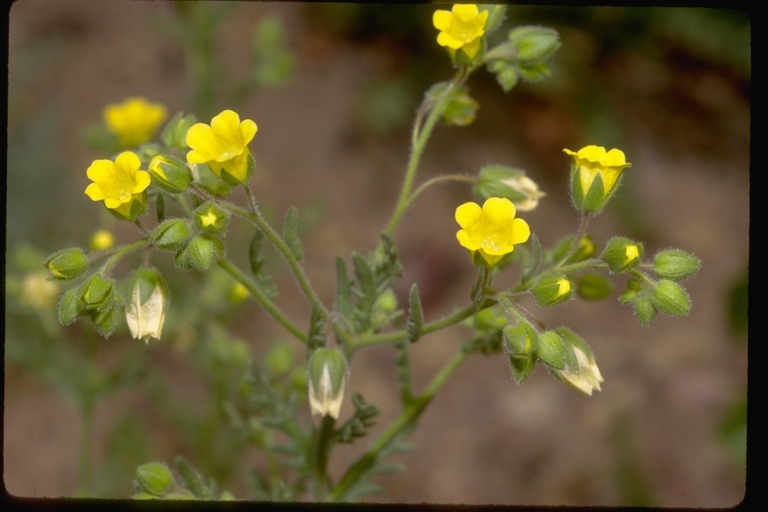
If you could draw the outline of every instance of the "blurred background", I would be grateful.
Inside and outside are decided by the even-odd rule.
[[[126,2],[21,0],[10,11],[4,452],[4,485],[11,495],[130,497],[136,465],[183,455],[239,498],[249,498],[248,472],[266,463],[233,436],[218,405],[229,391],[220,375],[239,369],[237,346],[261,361],[274,341],[293,342],[253,302],[235,303],[226,274],[175,273],[170,254],[152,258],[170,283],[172,302],[162,342],[134,341],[123,324],[109,340],[100,339],[83,319],[63,329],[55,320],[56,301],[64,288],[41,279],[43,257],[66,246],[86,246],[96,229],[111,229],[120,244],[137,239],[134,227],[117,221],[84,195],[90,161],[107,156],[92,149],[103,106],[139,95],[205,120],[227,107],[259,125],[251,146],[258,166],[251,185],[265,214],[279,223],[289,205],[299,207],[307,273],[326,304],[334,299],[334,256],[373,250],[394,206],[408,156],[411,123],[426,88],[454,73],[431,23],[434,6],[333,4]],[[562,385],[540,367],[523,386],[513,383],[505,357],[473,356],[442,389],[409,440],[417,450],[397,457],[405,472],[374,478],[386,491],[366,499],[379,502],[550,505],[651,505],[667,507],[726,507],[736,505],[745,493],[751,40],[749,16],[739,11],[706,9],[511,7],[498,39],[515,25],[538,24],[558,29],[563,45],[551,62],[552,77],[541,84],[519,84],[507,95],[482,68],[469,79],[470,94],[481,104],[476,121],[466,128],[438,126],[426,150],[418,179],[445,173],[475,173],[488,162],[523,167],[547,194],[536,210],[523,215],[546,247],[578,228],[578,217],[566,193],[570,159],[561,151],[591,144],[622,148],[632,165],[614,201],[589,227],[599,244],[615,233],[644,241],[647,256],[671,246],[695,253],[702,261],[702,271],[684,283],[694,302],[689,318],[657,317],[650,328],[641,328],[630,309],[615,301],[625,282],[615,278],[613,297],[599,304],[576,300],[540,314],[549,325],[569,325],[593,346],[605,381],[602,392],[588,398]],[[427,318],[436,318],[464,305],[476,272],[455,239],[454,208],[472,197],[466,185],[450,184],[428,190],[408,212],[395,233],[406,273],[396,292],[403,305],[411,282],[418,282]],[[392,346],[360,352],[352,367],[351,388],[382,409],[375,433],[399,412]],[[424,338],[411,348],[414,382],[417,391],[450,359],[469,332],[459,327]],[[273,253],[268,264],[280,289],[279,305],[293,318],[308,319],[308,307]],[[228,236],[230,258],[246,266],[249,228],[233,220]],[[184,314],[195,303],[232,330],[232,335],[205,331]],[[336,479],[370,440],[334,451],[330,474]],[[348,394],[341,420],[352,410]],[[117,266],[121,278],[131,267]]]

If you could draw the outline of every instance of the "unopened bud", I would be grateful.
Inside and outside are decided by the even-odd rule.
[[[592,350],[583,339],[567,328],[560,327],[555,330],[560,336],[564,342],[570,344],[576,359],[576,364],[567,364],[563,370],[552,369],[552,373],[558,378],[573,388],[587,395],[591,396],[594,390],[601,391],[600,383],[604,381],[596,364]]]
[[[675,249],[671,249],[658,252],[654,259],[654,271],[658,277],[679,281],[692,276],[699,270],[701,262],[698,258],[684,251]]]
[[[102,277],[98,274],[94,274],[78,287],[78,294],[81,308],[86,311],[99,310],[104,310],[111,307],[114,301],[114,285],[113,281]]]
[[[167,465],[159,462],[151,462],[139,466],[136,471],[136,484],[139,490],[149,493],[154,496],[163,496],[169,491],[174,481],[173,475]]]
[[[650,296],[651,303],[658,309],[671,315],[678,316],[687,316],[691,307],[690,299],[684,289],[678,284],[670,280],[663,279],[659,281]]]
[[[194,210],[193,213],[197,227],[203,232],[217,234],[225,234],[230,214],[213,201],[208,201]]]
[[[547,194],[540,191],[538,185],[532,180],[526,176],[523,170],[500,165],[485,166],[480,172],[478,184],[474,187],[473,192],[482,198],[501,197],[506,198],[513,202],[519,211],[531,211],[537,207],[539,199]]]
[[[537,357],[543,362],[551,368],[561,370],[565,369],[566,366],[575,367],[578,363],[573,349],[570,343],[566,343],[556,332],[552,331],[543,332],[539,337],[539,343],[536,352]]]
[[[73,247],[59,251],[48,257],[44,263],[45,266],[50,272],[55,279],[64,281],[74,279],[85,273],[88,267],[89,260],[82,249],[78,247]]]
[[[179,112],[168,122],[162,133],[162,139],[165,144],[169,146],[181,149],[188,149],[186,142],[186,137],[187,131],[197,122],[194,116],[190,114],[185,116],[183,113]]]
[[[177,251],[185,247],[187,241],[191,235],[191,231],[185,219],[167,219],[157,226],[150,235],[149,239],[152,244],[159,249],[167,251]]]
[[[571,282],[562,274],[554,272],[555,273],[547,273],[543,274],[531,289],[531,291],[538,305],[545,307],[557,305],[567,300],[571,297],[573,286]]]
[[[187,255],[189,263],[198,270],[205,271],[211,268],[214,263],[222,256],[224,251],[223,244],[217,239],[208,238],[203,236],[195,236],[189,243],[184,251]]]
[[[601,256],[601,259],[608,264],[610,271],[616,273],[625,271],[637,266],[640,262],[643,252],[643,248],[642,244],[623,237],[614,237],[607,243],[606,247]]]
[[[523,26],[515,29],[510,32],[508,38],[515,45],[517,52],[517,58],[522,61],[533,63],[544,61],[555,52],[561,45],[558,32],[553,29],[537,26]]]
[[[338,419],[349,375],[349,371],[346,359],[341,351],[335,348],[319,348],[313,352],[308,365],[308,385],[309,401],[312,414],[329,415],[334,419]]]
[[[657,314],[657,310],[648,297],[639,297],[634,303],[634,310],[640,324],[645,327],[649,326]]]
[[[176,194],[186,191],[192,180],[192,174],[187,164],[176,158],[164,155],[158,155],[153,158],[148,167],[152,182],[164,190],[171,193]]]

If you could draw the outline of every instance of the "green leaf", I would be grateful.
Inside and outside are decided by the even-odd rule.
[[[521,283],[528,282],[535,273],[538,268],[541,261],[541,245],[536,234],[532,232],[530,237],[531,245],[531,253],[526,266],[521,275]]]
[[[251,270],[254,275],[258,275],[261,271],[265,260],[259,256],[263,245],[264,235],[261,230],[257,230],[252,237],[249,247],[249,261]]]
[[[336,261],[336,271],[337,275],[336,286],[336,310],[346,318],[350,319],[352,315],[351,298],[351,284],[347,277],[346,263],[342,257],[337,256]]]
[[[298,211],[293,205],[287,210],[283,233],[283,237],[291,252],[295,258],[300,262],[303,258],[303,251],[300,239],[298,235]]]
[[[59,304],[58,313],[58,319],[60,324],[65,326],[74,321],[76,318],[84,313],[80,307],[78,288],[77,286],[66,291],[62,296]]]
[[[413,283],[409,295],[409,311],[410,313],[406,329],[408,334],[408,338],[411,343],[415,342],[420,338],[423,321],[423,311],[418,291],[418,287],[417,283]]]

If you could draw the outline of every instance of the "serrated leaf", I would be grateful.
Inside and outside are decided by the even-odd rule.
[[[407,322],[407,328],[408,338],[411,343],[415,342],[420,338],[423,321],[423,310],[418,291],[418,287],[417,283],[413,283],[409,295],[409,318]]]
[[[291,252],[295,258],[300,262],[303,258],[303,250],[300,239],[298,235],[298,211],[293,205],[287,210],[283,233],[283,237]]]
[[[258,275],[260,273],[264,263],[264,259],[260,258],[260,253],[263,246],[264,235],[261,230],[257,230],[252,237],[249,247],[249,261],[251,270],[254,275]]]
[[[340,314],[349,319],[352,315],[351,298],[351,284],[347,277],[346,263],[342,257],[337,256],[336,261],[336,271],[337,275],[336,286],[336,309]]]
[[[538,268],[541,261],[541,245],[536,234],[532,232],[530,237],[531,243],[531,253],[527,264],[521,275],[521,283],[525,283],[534,275]]]

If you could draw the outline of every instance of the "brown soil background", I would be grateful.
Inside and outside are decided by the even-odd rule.
[[[387,492],[367,498],[379,502],[553,505],[620,505],[614,432],[620,417],[629,417],[639,470],[649,482],[658,506],[725,507],[737,504],[745,493],[745,469],[732,461],[716,437],[717,425],[732,402],[747,391],[747,348],[728,333],[724,296],[732,281],[746,268],[749,237],[749,98],[719,69],[670,70],[652,60],[629,56],[602,67],[596,79],[610,85],[628,144],[628,185],[653,236],[646,243],[646,254],[674,245],[700,256],[703,270],[685,284],[695,304],[688,319],[659,316],[649,330],[639,326],[630,309],[610,300],[595,305],[578,300],[540,314],[546,322],[571,326],[593,345],[605,381],[602,392],[587,398],[560,384],[539,367],[524,386],[513,383],[504,357],[473,356],[440,392],[410,440],[418,450],[396,458],[408,468],[403,473],[377,478]],[[335,255],[372,249],[395,201],[408,154],[408,129],[380,136],[360,128],[358,97],[368,78],[392,67],[391,49],[377,44],[357,45],[310,29],[304,4],[245,4],[226,21],[220,44],[227,68],[236,74],[246,58],[245,44],[253,25],[267,12],[281,15],[297,57],[296,76],[287,87],[257,93],[239,112],[257,122],[259,131],[251,146],[259,166],[252,185],[277,213],[322,198],[324,218],[304,241],[307,273],[325,301],[332,303]],[[170,14],[170,5],[162,2],[127,2],[24,0],[13,5],[10,17],[10,80],[38,98],[53,98],[63,107],[59,154],[72,174],[67,186],[79,194],[88,182],[83,171],[94,157],[77,138],[78,129],[99,118],[103,105],[137,94],[165,103],[171,113],[188,108],[181,50],[148,26],[149,16]],[[567,159],[560,149],[579,147],[577,121],[566,103],[522,106],[518,111],[477,87],[481,110],[470,128],[437,128],[423,159],[420,179],[444,173],[474,173],[490,161],[522,166],[549,193],[537,210],[523,215],[546,246],[576,228],[578,219],[566,196]],[[6,367],[4,425],[4,485],[13,496],[72,496],[76,491],[79,423],[76,411],[34,375]],[[410,282],[417,281],[427,304],[426,316],[433,319],[465,304],[474,273],[464,251],[456,244],[453,210],[471,196],[464,186],[450,185],[429,190],[407,214],[396,234],[406,272],[399,294],[404,302]],[[351,387],[382,408],[378,431],[398,411],[391,346],[362,352],[353,366]],[[465,332],[457,328],[422,339],[411,351],[416,390],[425,384],[451,357]],[[25,45],[60,32],[69,36],[66,55],[33,83],[24,83],[15,66]],[[141,398],[125,391],[97,409],[95,463],[103,456],[104,437],[119,413],[144,414]],[[237,324],[236,331],[257,353],[280,329],[258,312]],[[289,278],[282,277],[280,305],[291,315],[305,319],[306,306]],[[598,242],[622,231],[616,211],[610,209],[590,224]],[[368,443],[366,439],[351,449],[339,449],[330,463],[334,477]],[[173,373],[184,356],[164,347],[150,347]],[[79,244],[99,225],[94,213],[82,220]],[[175,444],[168,439],[158,457],[173,460]],[[239,497],[247,496],[242,480],[227,486]],[[109,344],[136,343],[122,331]],[[135,236],[128,230],[117,235],[123,243]],[[442,80],[452,73],[446,58]],[[50,252],[44,240],[32,241]],[[353,408],[347,401],[341,419]]]

